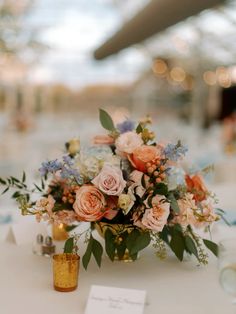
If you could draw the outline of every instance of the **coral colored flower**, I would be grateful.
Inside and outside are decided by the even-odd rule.
[[[140,147],[143,143],[143,141],[140,135],[135,132],[130,131],[122,134],[117,138],[115,144],[118,151],[118,152],[130,154],[138,147]]]
[[[152,203],[152,207],[146,209],[143,216],[141,220],[141,227],[142,225],[146,228],[154,231],[161,232],[166,224],[167,224],[167,220],[170,213],[170,205],[167,201],[166,203],[166,198],[163,196],[157,195],[152,198],[151,203]]]
[[[129,155],[128,157],[132,165],[138,170],[144,172],[146,172],[147,169],[146,164],[152,161],[157,157],[160,157],[160,151],[154,146],[142,145],[134,150],[132,155]]]
[[[54,198],[49,194],[47,198],[45,197],[42,198],[37,201],[35,207],[37,211],[48,211],[46,212],[50,215],[52,214],[52,210],[54,206],[55,202]]]
[[[126,181],[123,179],[123,175],[121,170],[119,168],[108,165],[104,165],[101,171],[92,181],[93,184],[97,187],[104,193],[108,195],[110,195],[119,196],[123,191],[126,185]]]
[[[201,176],[197,174],[191,177],[188,175],[185,176],[185,180],[187,187],[188,192],[192,193],[194,195],[194,199],[198,202],[200,202],[204,200],[206,200],[208,191],[205,185]]]
[[[98,221],[104,216],[105,212],[106,203],[104,195],[99,191],[96,187],[88,185],[84,185],[77,191],[76,192],[76,199],[74,205],[73,203],[73,207],[80,220],[85,221]]]
[[[110,145],[114,143],[114,138],[108,135],[97,135],[96,137],[95,135],[93,142],[95,143],[93,144],[98,144],[102,145],[103,144]]]
[[[202,202],[200,207],[197,206],[194,198],[194,194],[188,193],[183,197],[185,198],[177,200],[180,211],[173,220],[173,223],[178,223],[185,227],[189,225],[190,225],[196,228],[202,228],[207,226],[220,218],[214,213],[214,210],[212,204],[208,202],[204,201]]]

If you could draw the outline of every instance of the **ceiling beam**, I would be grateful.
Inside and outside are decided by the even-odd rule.
[[[226,0],[152,0],[148,5],[129,21],[125,23],[117,33],[116,33],[98,48],[94,53],[95,59],[100,60],[118,52],[123,49],[143,41],[148,38],[185,19],[190,16],[195,15],[204,10],[223,3]]]

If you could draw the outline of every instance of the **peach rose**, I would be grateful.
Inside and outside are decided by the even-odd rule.
[[[199,202],[206,200],[208,191],[205,185],[201,176],[197,174],[191,177],[188,175],[185,176],[185,180],[187,187],[188,192],[192,193],[194,195],[194,199]]]
[[[146,209],[143,216],[141,221],[142,225],[146,227],[146,228],[154,231],[161,232],[166,224],[167,224],[167,219],[170,213],[170,205],[167,201],[166,203],[166,198],[163,196],[157,195],[152,198],[152,207]]]
[[[106,203],[104,195],[95,187],[93,186],[85,185],[80,188],[80,189],[76,191],[76,199],[73,205],[73,207],[78,217],[81,221],[88,221],[88,222],[100,220],[104,215],[106,211],[105,212]]]
[[[146,164],[151,161],[160,156],[160,153],[158,149],[154,146],[142,145],[134,150],[132,154],[128,156],[129,161],[131,162],[132,166],[139,170],[139,171],[146,172]]]
[[[117,138],[115,144],[118,151],[119,152],[123,153],[132,154],[135,149],[143,144],[143,141],[140,135],[134,132],[130,131],[122,134]]]
[[[123,176],[122,171],[118,168],[108,165],[104,165],[101,171],[92,181],[93,184],[97,187],[104,193],[108,195],[119,196],[122,192],[126,186],[126,182],[123,178]]]
[[[97,135],[96,137],[95,135],[93,142],[95,143],[93,144],[98,144],[102,145],[103,144],[110,145],[114,143],[114,138],[108,135]]]

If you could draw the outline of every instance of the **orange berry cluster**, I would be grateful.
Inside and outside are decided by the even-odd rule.
[[[76,186],[72,185],[72,186],[64,188],[63,193],[62,200],[64,203],[68,203],[73,204],[75,202],[76,192],[76,190],[80,187]]]
[[[167,168],[163,165],[161,165],[161,162],[159,158],[156,158],[156,159],[148,163],[147,164],[147,171],[150,176],[154,177],[155,181],[155,183],[159,183],[163,181],[166,177],[165,171],[166,169]]]

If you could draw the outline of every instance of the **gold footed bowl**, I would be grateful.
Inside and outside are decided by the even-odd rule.
[[[135,228],[131,225],[117,224],[111,224],[104,222],[97,222],[93,225],[95,225],[95,228],[100,236],[105,239],[105,233],[108,228],[111,232],[112,232],[115,237],[116,235],[116,240],[117,244],[121,244],[121,243],[123,240],[122,233],[129,233]],[[129,262],[133,262],[139,257],[138,255],[135,259],[130,256],[129,252],[130,251],[126,248],[123,255],[121,256],[120,257],[118,253],[116,248],[115,253],[114,260],[117,261],[121,261],[129,263]]]

